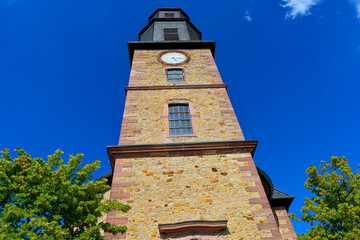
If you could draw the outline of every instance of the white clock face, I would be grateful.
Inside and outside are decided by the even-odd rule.
[[[161,60],[166,63],[169,64],[175,65],[178,64],[185,62],[187,60],[187,56],[181,53],[177,52],[169,52],[167,53],[166,53],[161,56]]]

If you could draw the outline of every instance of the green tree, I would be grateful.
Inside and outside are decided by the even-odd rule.
[[[68,164],[64,164],[61,158],[63,153],[60,149],[53,154],[49,156],[47,162],[40,158],[33,158],[22,149],[16,149],[17,157],[11,159],[9,149],[1,151],[0,160],[0,239],[47,239],[51,240],[66,239],[104,239],[100,231],[114,233],[112,234],[123,233],[127,230],[125,226],[119,226],[97,221],[104,214],[116,208],[126,213],[131,207],[115,201],[102,201],[104,192],[110,188],[106,184],[106,179],[99,181],[93,181],[91,174],[101,165],[99,160],[80,168],[83,154],[71,155]]]
[[[322,161],[319,167],[312,166],[307,169],[307,181],[304,185],[315,195],[310,199],[305,197],[305,206],[302,207],[301,212],[303,213],[302,220],[308,222],[312,227],[305,233],[299,235],[299,240],[323,240],[360,239],[360,172],[359,170],[354,174],[345,157],[340,157],[332,156],[330,162]]]

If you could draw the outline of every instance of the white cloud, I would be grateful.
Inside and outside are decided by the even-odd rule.
[[[357,12],[357,17],[360,18],[360,0],[349,0],[350,2],[354,4]]]
[[[247,21],[251,22],[253,19],[251,16],[249,11],[246,11],[244,17]]]
[[[281,4],[282,7],[287,8],[288,8],[288,12],[286,14],[286,18],[290,18],[293,19],[297,17],[298,16],[302,16],[310,14],[310,8],[316,5],[322,1],[320,0],[282,0],[283,4]],[[355,1],[360,3],[360,0],[352,0],[350,1]]]

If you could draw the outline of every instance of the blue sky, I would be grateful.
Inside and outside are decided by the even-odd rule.
[[[360,0],[275,0],[271,1],[251,0],[224,1],[156,0],[139,1],[49,0],[28,1],[22,0],[2,0],[0,4],[0,101],[1,107],[0,128],[0,148],[23,148],[34,156],[45,158],[60,147],[67,154],[85,153],[85,162],[102,159],[102,165],[95,178],[111,170],[105,146],[117,144],[120,131],[125,96],[124,89],[128,82],[130,67],[126,41],[137,41],[137,34],[146,25],[148,17],[157,7],[181,7],[190,17],[192,22],[203,34],[203,40],[217,40],[215,59],[224,82],[229,84],[228,91],[246,140],[259,140],[254,162],[269,175],[278,190],[297,196],[289,212],[298,212],[309,193],[304,187],[306,169],[311,165],[319,165],[320,160],[328,160],[333,155],[347,156],[354,170],[359,162],[360,154],[358,137],[360,133],[359,89],[360,85]],[[297,232],[304,232],[308,226],[302,223],[294,223]]]

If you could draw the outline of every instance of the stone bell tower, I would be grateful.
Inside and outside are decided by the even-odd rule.
[[[149,23],[139,32],[139,42],[128,42],[131,68],[129,83],[126,89],[126,99],[120,136],[119,144],[107,148],[113,171],[102,176],[108,178],[112,188],[107,197],[119,200],[130,205],[132,209],[126,214],[114,211],[105,216],[107,222],[129,226],[126,235],[116,235],[106,234],[104,239],[137,239],[141,240],[160,239],[214,240],[219,239],[259,239],[264,240],[287,239],[295,239],[296,235],[286,212],[294,198],[273,188],[270,178],[254,164],[253,157],[258,141],[245,140],[227,92],[227,85],[222,80],[214,60],[215,48],[215,41],[201,41],[201,33],[190,21],[190,19],[181,8],[159,8],[149,17]]]

